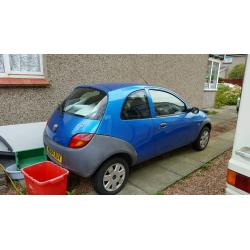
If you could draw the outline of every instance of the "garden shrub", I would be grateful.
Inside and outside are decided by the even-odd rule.
[[[232,69],[229,74],[229,78],[234,79],[243,79],[244,75],[245,65],[243,64],[239,64],[235,65]]]
[[[218,84],[218,89],[216,94],[215,103],[215,107],[218,108],[219,108],[225,105],[235,105],[237,104],[237,100],[241,93],[241,89],[239,88],[231,88],[222,84]]]

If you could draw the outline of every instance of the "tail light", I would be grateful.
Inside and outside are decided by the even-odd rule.
[[[244,175],[238,173],[232,170],[228,169],[227,176],[227,183],[233,186],[246,192],[250,193],[250,178]]]
[[[72,137],[68,146],[68,147],[73,148],[80,148],[86,146],[90,141],[94,135],[95,134],[85,133],[80,133],[82,134],[77,134]]]

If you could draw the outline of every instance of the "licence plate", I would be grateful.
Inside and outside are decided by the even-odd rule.
[[[60,154],[49,147],[47,145],[47,151],[57,162],[62,163],[62,159],[63,159],[61,154]]]

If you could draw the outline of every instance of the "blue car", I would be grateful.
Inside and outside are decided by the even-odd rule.
[[[192,107],[172,91],[159,86],[148,84],[122,83],[104,83],[102,84],[79,85],[57,108],[49,120],[44,132],[44,143],[48,157],[54,162],[82,177],[92,177],[95,190],[100,194],[116,194],[123,188],[127,181],[130,167],[147,160],[191,143],[196,151],[205,149],[209,141],[211,126],[210,120],[205,113],[196,108]]]

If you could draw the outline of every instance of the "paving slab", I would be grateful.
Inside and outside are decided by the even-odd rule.
[[[235,131],[235,129],[232,130],[224,133],[223,133],[217,136],[217,139],[222,139],[232,141],[234,141]]]
[[[219,150],[208,146],[205,150],[201,151],[196,151],[184,153],[184,157],[195,160],[202,163],[205,163],[209,161],[214,158],[220,154],[220,151],[217,151]]]
[[[183,177],[191,173],[197,169],[201,167],[202,163],[199,161],[194,160],[190,158],[187,158],[179,156],[173,156],[161,161],[160,166],[166,169],[167,170],[177,174]]]
[[[229,121],[234,119],[237,118],[237,114],[231,114],[219,113],[220,114],[210,115],[209,118],[210,118],[212,122],[216,122]]]
[[[135,186],[129,182],[128,182],[122,191],[117,194],[122,195],[132,195],[130,194],[137,195],[144,195],[148,194],[139,188]]]
[[[220,109],[212,109],[210,110],[214,110],[219,113],[211,115],[209,115],[209,119],[210,118],[213,125],[216,125],[222,123],[223,121],[227,121],[234,120],[237,118],[238,114],[237,114],[235,106],[226,106]]]
[[[148,194],[139,188],[135,186],[128,181],[128,182],[121,192],[118,193],[118,195],[146,195]],[[91,193],[87,193],[87,195],[96,195],[98,194],[94,191],[89,192]]]
[[[211,140],[209,143],[209,147],[213,148],[218,150],[218,152],[223,152],[231,148],[233,144],[233,140],[229,141],[231,140],[227,140],[220,138],[217,140]]]
[[[209,144],[205,150],[201,151],[197,151],[192,148],[192,146],[186,147],[176,150],[172,152],[172,156],[174,156],[178,159],[177,160],[181,162],[181,159],[184,158],[198,162],[203,163],[204,163],[215,157],[219,154],[220,154],[220,151],[218,151],[218,148],[214,148],[210,146],[210,142],[214,140],[210,140]]]
[[[129,179],[129,182],[133,185],[144,191],[145,193],[150,194],[154,194],[163,189],[167,186],[172,184],[178,180],[182,178],[182,176],[169,171],[165,169],[158,165],[146,165],[148,166],[141,167],[131,172]]]

